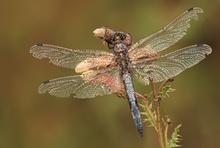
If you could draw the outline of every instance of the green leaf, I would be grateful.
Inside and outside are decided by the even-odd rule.
[[[154,117],[152,115],[152,103],[146,107],[144,103],[145,102],[141,102],[143,103],[138,105],[142,108],[143,108],[143,112],[140,113],[146,117],[143,118],[143,122],[147,122],[146,121],[150,123],[150,126],[154,126],[152,127],[156,128]]]
[[[167,85],[163,87],[161,91],[160,93],[159,91],[159,97],[163,99],[169,97],[169,94],[167,94],[176,90],[172,88],[171,89],[171,85]]]
[[[179,130],[181,126],[181,124],[177,126],[174,130],[174,131],[171,136],[171,139],[170,139],[167,147],[170,148],[171,148],[181,147],[182,146],[177,143],[181,142],[179,141],[183,139],[181,139],[181,135],[177,134],[179,133]]]

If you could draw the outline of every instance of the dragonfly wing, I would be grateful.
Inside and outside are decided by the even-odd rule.
[[[93,98],[99,95],[101,96],[107,94],[117,93],[121,90],[123,85],[122,84],[119,74],[119,72],[117,68],[108,68],[110,69],[100,70],[92,70],[85,72],[81,75],[70,76],[48,80],[41,84],[38,89],[39,93],[45,93],[47,92],[52,95],[59,97],[68,97],[72,94],[76,94],[75,95],[74,97],[79,98]]]
[[[194,45],[183,48],[163,56],[148,59],[140,60],[137,62],[133,63],[134,71],[134,75],[137,80],[141,83],[146,85],[149,84],[148,78],[153,76],[154,82],[160,82],[168,79],[173,77],[177,75],[188,68],[193,66],[198,63],[205,58],[205,55],[209,55],[212,51],[211,47],[207,45],[203,44],[196,44],[198,45]]]
[[[189,9],[183,13],[165,27],[160,30],[157,32],[147,37],[140,40],[136,43],[131,46],[130,51],[140,48],[146,47],[146,49],[152,49],[156,51],[157,52],[161,51],[169,47],[178,41],[185,35],[187,30],[190,26],[190,24],[189,24],[191,19],[197,20],[198,18],[197,12],[198,13],[203,13],[203,11],[201,8],[195,7],[190,9]]]
[[[32,47],[31,46],[30,53],[34,54],[33,55],[33,56],[39,59],[47,58],[51,61],[49,62],[52,63],[55,65],[67,68],[75,68],[80,62],[89,59],[87,58],[92,58],[105,57],[105,59],[109,59],[113,57],[113,54],[108,52],[96,50],[85,50],[87,49],[82,50],[74,49],[74,50],[62,47],[52,45],[44,44],[39,44]]]

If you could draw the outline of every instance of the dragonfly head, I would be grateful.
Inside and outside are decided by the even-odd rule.
[[[109,48],[112,49],[116,44],[121,43],[125,44],[126,46],[130,46],[132,43],[132,38],[130,34],[127,34],[123,32],[114,30],[104,27],[100,28],[99,28],[93,31],[94,35],[95,36],[99,38],[107,43]]]

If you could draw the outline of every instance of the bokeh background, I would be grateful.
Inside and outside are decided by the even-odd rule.
[[[83,100],[70,98],[61,99],[47,94],[43,95],[38,94],[37,89],[40,83],[45,80],[74,74],[74,70],[61,68],[48,63],[48,60],[39,60],[33,57],[29,52],[30,47],[38,43],[45,43],[57,45],[70,48],[84,49],[96,49],[109,50],[99,40],[93,37],[92,31],[97,28],[104,26],[130,33],[134,42],[158,30],[166,25],[176,17],[189,8],[196,6],[203,8],[205,14],[200,14],[200,19],[196,22],[192,21],[187,35],[175,45],[166,51],[168,52],[186,46],[198,43],[205,43],[209,45],[213,48],[213,53],[200,63],[177,76],[172,84],[176,91],[171,94],[169,99],[162,102],[161,111],[167,113],[171,118],[173,122],[173,127],[181,123],[182,125],[180,134],[183,136],[183,140],[180,144],[184,147],[204,148],[211,147],[218,147],[220,138],[220,99],[219,94],[220,84],[220,60],[219,56],[220,52],[220,21],[219,17],[220,11],[220,0],[202,0],[198,1],[186,0],[111,0],[107,1],[101,0],[25,0],[15,1],[9,0],[7,1],[1,1],[0,10],[0,68],[0,148],[66,148],[103,147],[107,148],[118,147],[139,148],[149,147],[154,148],[158,147],[157,137],[153,128],[149,127],[147,123],[144,124],[144,137],[140,138],[133,123],[127,101],[112,95]],[[149,91],[148,87],[135,83],[136,91],[143,93]]]

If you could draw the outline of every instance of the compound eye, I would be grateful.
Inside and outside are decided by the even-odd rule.
[[[123,41],[126,37],[126,35],[124,34],[120,34],[120,39]]]
[[[130,34],[126,34],[126,36],[124,40],[123,39],[123,43],[127,45],[128,46],[130,46],[132,43],[132,38]]]
[[[117,36],[114,32],[114,34],[112,34],[110,38],[111,42],[113,41],[113,43],[116,39],[116,35]]]

